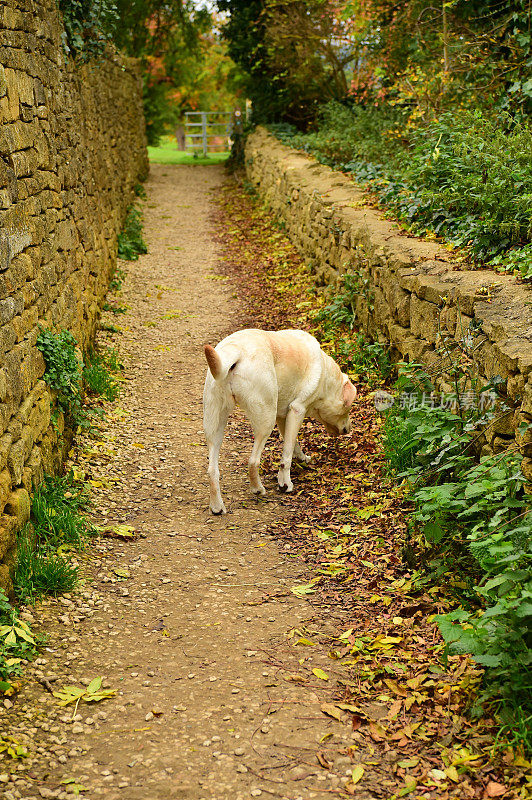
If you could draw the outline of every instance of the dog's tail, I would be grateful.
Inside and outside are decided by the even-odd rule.
[[[235,352],[219,352],[209,344],[204,346],[205,355],[209,369],[214,379],[218,381],[224,380],[228,374],[236,365],[238,361],[238,354]]]

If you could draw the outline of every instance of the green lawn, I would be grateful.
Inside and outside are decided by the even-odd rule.
[[[211,153],[204,157],[200,154],[196,159],[192,154],[177,150],[176,140],[172,137],[164,137],[161,141],[160,145],[156,147],[148,147],[149,160],[155,163],[185,165],[198,165],[217,164],[225,161],[228,157],[228,152]]]

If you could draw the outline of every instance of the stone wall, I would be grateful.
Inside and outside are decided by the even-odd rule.
[[[116,263],[117,237],[136,183],[148,173],[140,79],[134,62],[111,53],[97,65],[76,66],[65,58],[61,39],[63,28],[55,0],[0,0],[0,565],[0,586],[9,587],[8,566],[13,557],[15,532],[28,519],[31,493],[44,474],[58,468],[62,456],[56,432],[50,424],[52,398],[42,378],[44,370],[43,358],[35,346],[39,323],[56,330],[69,328],[83,349],[92,339],[110,275]]]
[[[513,278],[486,269],[470,270],[460,265],[442,245],[410,236],[367,204],[366,197],[349,178],[317,163],[302,153],[285,146],[261,128],[248,137],[246,148],[246,173],[273,213],[283,220],[291,238],[314,271],[318,285],[335,287],[346,271],[355,274],[360,286],[356,307],[358,326],[369,338],[390,344],[394,357],[424,362],[433,373],[440,375],[437,386],[443,391],[453,391],[445,370],[453,340],[457,345],[452,358],[469,358],[460,352],[464,343],[470,352],[469,362],[481,377],[489,379],[500,375],[506,408],[500,408],[482,441],[484,453],[501,451],[517,440],[524,455],[523,472],[532,484],[532,289]]]

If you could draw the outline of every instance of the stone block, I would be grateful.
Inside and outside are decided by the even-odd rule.
[[[7,465],[7,461],[9,452],[13,441],[13,437],[11,433],[7,432],[0,437],[0,472],[5,469]]]
[[[521,469],[524,476],[528,483],[532,483],[532,458],[523,458],[521,465]]]
[[[15,518],[17,527],[19,530],[21,528],[29,521],[31,508],[30,498],[27,489],[21,488],[13,491],[9,496],[4,509],[4,513]]]
[[[439,310],[437,306],[427,301],[420,300],[416,295],[412,294],[410,302],[410,327],[413,335],[421,339],[430,344],[434,344],[437,340],[439,332]]]
[[[25,442],[21,439],[19,439],[13,443],[10,449],[7,460],[7,465],[11,480],[14,486],[17,486],[21,483],[25,458]]]
[[[0,514],[3,509],[7,501],[12,489],[12,483],[11,476],[9,470],[5,469],[0,472]]]

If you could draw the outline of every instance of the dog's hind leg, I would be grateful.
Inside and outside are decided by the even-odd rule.
[[[261,457],[264,447],[275,425],[275,413],[268,412],[261,408],[258,414],[256,410],[251,413],[247,413],[253,430],[254,440],[252,449],[249,460],[249,477],[252,493],[264,495],[266,491],[261,481],[259,474],[259,469]]]
[[[302,450],[300,446],[298,441],[296,440],[294,448],[293,455],[298,461],[302,463],[307,464],[311,461],[311,457],[305,454]],[[285,436],[285,430],[286,418],[277,417],[277,424],[283,440]]]
[[[219,455],[229,414],[234,409],[234,403],[230,403],[224,393],[216,387],[209,391],[206,385],[204,397],[204,430],[208,447],[209,460],[208,471],[210,487],[210,508],[213,514],[220,514],[227,512],[221,496],[219,466]]]

